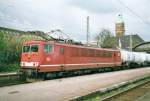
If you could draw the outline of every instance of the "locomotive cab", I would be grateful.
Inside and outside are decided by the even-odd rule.
[[[37,67],[38,66],[40,61],[39,60],[39,45],[37,44],[33,44],[35,45],[24,45],[22,51],[21,66],[24,67],[31,67],[29,68],[33,67]]]
[[[41,66],[44,65],[54,62],[52,60],[53,55],[52,57],[53,50],[54,52],[53,44],[50,42],[34,41],[30,41],[25,43],[24,43],[22,48],[21,61],[21,69],[20,71],[24,73],[24,74],[30,78],[30,77],[33,78],[31,77],[36,77],[37,74],[39,76],[43,73],[41,73],[43,69]]]
[[[41,47],[41,43],[37,41],[32,41],[24,43],[23,47],[22,48],[21,61],[20,66],[21,64],[21,69],[20,71],[24,73],[26,75],[30,77],[30,76],[35,75],[36,75],[41,62],[41,55],[40,53],[42,49]]]

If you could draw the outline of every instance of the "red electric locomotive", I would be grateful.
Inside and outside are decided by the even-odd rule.
[[[32,76],[35,75],[43,75],[53,73],[64,72],[68,72],[86,70],[91,70],[103,68],[107,67],[114,68],[118,66],[121,66],[121,56],[119,51],[118,50],[114,50],[98,48],[94,48],[85,46],[77,45],[73,45],[55,42],[53,41],[31,41],[24,43],[22,52],[21,61],[21,71],[28,75]]]

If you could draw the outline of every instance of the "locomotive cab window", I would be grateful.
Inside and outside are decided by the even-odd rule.
[[[34,52],[38,52],[38,45],[30,45],[32,46],[28,45],[30,46],[23,46],[23,53]]]
[[[38,45],[32,45],[31,48],[31,52],[38,52]]]
[[[51,53],[52,51],[52,45],[45,45],[44,48],[44,52],[47,53]]]
[[[30,52],[30,46],[23,46],[23,53],[25,53]]]

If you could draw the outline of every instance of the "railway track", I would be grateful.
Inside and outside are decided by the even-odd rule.
[[[114,85],[110,87],[99,90],[101,91],[94,92],[88,95],[71,100],[72,101],[76,101],[80,100],[85,101],[148,101],[150,100],[145,100],[145,96],[149,98],[146,99],[150,98],[150,96],[147,94],[150,94],[150,75],[146,76],[141,78],[139,78],[125,82],[123,82],[119,84]]]
[[[116,90],[113,91],[115,92],[111,92],[113,93],[109,95],[111,96],[106,97],[103,99],[101,100],[104,101],[138,101],[137,99],[144,95],[145,93],[150,91],[150,89],[144,88],[145,84],[146,85],[150,87],[150,76],[146,76],[148,77],[144,77],[141,79],[134,80],[121,87],[120,87]],[[143,99],[142,101],[144,101]]]
[[[150,81],[146,83],[145,83],[134,88],[119,94],[109,98],[103,101],[149,101],[150,97]]]
[[[0,87],[13,85],[25,83],[27,83],[23,77],[22,78],[21,74],[18,74],[17,72],[14,72],[10,73],[1,73],[0,76]]]

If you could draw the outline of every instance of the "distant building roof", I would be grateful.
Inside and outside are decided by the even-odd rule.
[[[36,36],[37,37],[41,39],[47,39],[49,36],[43,32],[41,31],[23,31],[15,29],[8,28],[2,27],[0,27],[0,32],[4,32],[10,35],[21,36],[29,36],[29,34],[32,38],[33,36],[33,40]]]
[[[104,43],[102,47],[109,48],[117,48],[119,45],[119,39],[116,37],[109,37],[111,38],[106,38],[104,41]],[[120,38],[121,45],[123,49],[130,49],[130,35],[127,35]],[[139,35],[135,34],[136,35],[132,35],[132,45],[133,47],[139,44],[144,42],[144,41]]]

